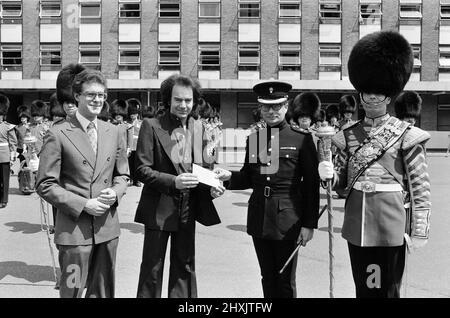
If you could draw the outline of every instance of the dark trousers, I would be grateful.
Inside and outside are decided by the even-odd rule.
[[[0,163],[0,203],[8,203],[9,184],[10,178],[10,164],[11,163],[8,162],[4,163]]]
[[[405,265],[405,245],[394,247],[360,247],[348,243],[350,258],[352,269],[353,277],[355,284],[357,298],[400,298],[401,283]]]
[[[138,181],[135,176],[135,168],[136,170],[135,163],[136,151],[131,151],[130,155],[128,159],[130,175],[130,179],[133,184],[137,183]]]
[[[180,225],[178,231],[173,232],[145,229],[144,243],[142,261],[140,271],[137,295],[138,298],[161,298],[163,273],[166,250],[169,235],[171,240],[168,298],[197,298],[197,291],[195,269],[195,222],[189,222],[189,224]]]
[[[269,240],[253,237],[253,241],[259,264],[261,272],[264,298],[296,298],[296,278],[297,256],[295,257],[287,267],[282,274],[278,273],[296,247],[296,242],[292,240],[281,241],[279,240]]]
[[[60,293],[60,298],[78,298],[82,297],[83,292],[86,287],[85,298],[113,298],[115,290],[115,268],[117,247],[119,239],[117,238],[110,241],[94,245],[76,246],[58,245],[59,255],[59,261],[61,270]]]

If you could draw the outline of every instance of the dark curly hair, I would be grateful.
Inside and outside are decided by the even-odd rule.
[[[199,99],[201,96],[201,87],[199,82],[187,76],[176,74],[169,77],[162,82],[160,88],[161,100],[162,106],[166,109],[170,109],[170,105],[172,96],[172,90],[175,85],[192,88],[193,94],[193,106],[195,107],[198,103]]]

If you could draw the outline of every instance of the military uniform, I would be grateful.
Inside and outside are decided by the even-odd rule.
[[[6,122],[1,122],[0,125],[0,172],[1,176],[0,180],[1,184],[0,195],[0,204],[5,206],[8,202],[9,183],[10,175],[10,166],[11,154],[16,152],[17,143],[17,139],[14,130],[15,126]]]
[[[252,188],[253,192],[249,200],[247,220],[247,233],[252,236],[261,271],[264,296],[268,298],[279,297],[296,297],[295,279],[296,265],[295,259],[282,274],[277,274],[296,247],[296,241],[299,235],[301,227],[312,229],[317,228],[319,205],[319,177],[317,171],[318,160],[316,151],[311,135],[292,128],[284,119],[280,124],[270,127],[259,129],[249,135],[246,148],[245,164],[239,172],[233,172],[230,180],[224,184],[228,189],[235,190]]]
[[[385,298],[400,297],[400,290],[405,264],[406,245],[415,244],[425,244],[429,231],[429,218],[431,209],[430,196],[430,182],[427,170],[425,144],[430,137],[428,133],[386,113],[387,104],[402,91],[410,76],[413,64],[413,56],[411,47],[405,38],[395,31],[383,31],[367,35],[356,43],[350,55],[348,65],[350,82],[361,95],[361,102],[367,114],[372,115],[339,132],[333,138],[333,143],[337,148],[335,164],[335,189],[348,191],[345,207],[342,235],[347,241],[357,297],[381,297]],[[382,54],[393,51],[392,55]]]

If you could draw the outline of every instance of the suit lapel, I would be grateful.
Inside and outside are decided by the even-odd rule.
[[[94,152],[91,146],[87,135],[81,126],[81,125],[75,116],[69,121],[70,125],[67,129],[62,131],[68,139],[81,154],[87,161],[94,170],[95,165],[96,157]]]
[[[160,126],[156,127],[155,131],[161,145],[167,155],[170,159],[170,161],[176,170],[179,175],[180,173],[180,167],[178,163],[174,163],[174,159],[172,153],[176,148],[176,140],[172,139],[170,133],[171,133],[170,124],[170,119],[168,113],[160,118]]]
[[[97,135],[98,144],[97,149],[97,156],[96,160],[93,180],[95,181],[104,166],[107,162],[107,158],[109,155],[109,150],[111,145],[110,142],[111,138],[108,138],[108,134],[110,130],[110,127],[100,120],[98,120]]]

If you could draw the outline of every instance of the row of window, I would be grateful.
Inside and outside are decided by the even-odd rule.
[[[382,7],[381,0],[360,0],[359,7],[360,22],[365,24],[370,23],[380,23],[382,14]],[[334,19],[341,19],[342,13],[342,5],[341,0],[319,0],[319,16],[321,20]],[[399,15],[400,19],[422,19],[422,0],[400,0],[399,7]],[[301,0],[279,0],[278,9],[278,16],[281,18],[297,18],[301,17]],[[239,0],[238,5],[238,16],[241,18],[260,18],[261,14],[261,5],[260,0]],[[179,18],[181,14],[181,0],[159,0],[158,9],[159,17],[164,18]],[[120,18],[140,18],[141,14],[141,0],[119,0],[119,5],[118,9]],[[199,0],[198,5],[199,9],[198,13],[200,18],[220,18],[221,14],[220,5],[220,0]],[[80,0],[80,5],[79,16],[82,18],[101,18],[101,0]],[[60,0],[41,0],[39,16],[43,18],[56,17],[60,17],[62,4]],[[1,18],[22,17],[22,5],[21,1],[3,1],[1,5],[1,13]],[[441,0],[440,5],[440,18],[444,20],[450,20],[450,0]]]

